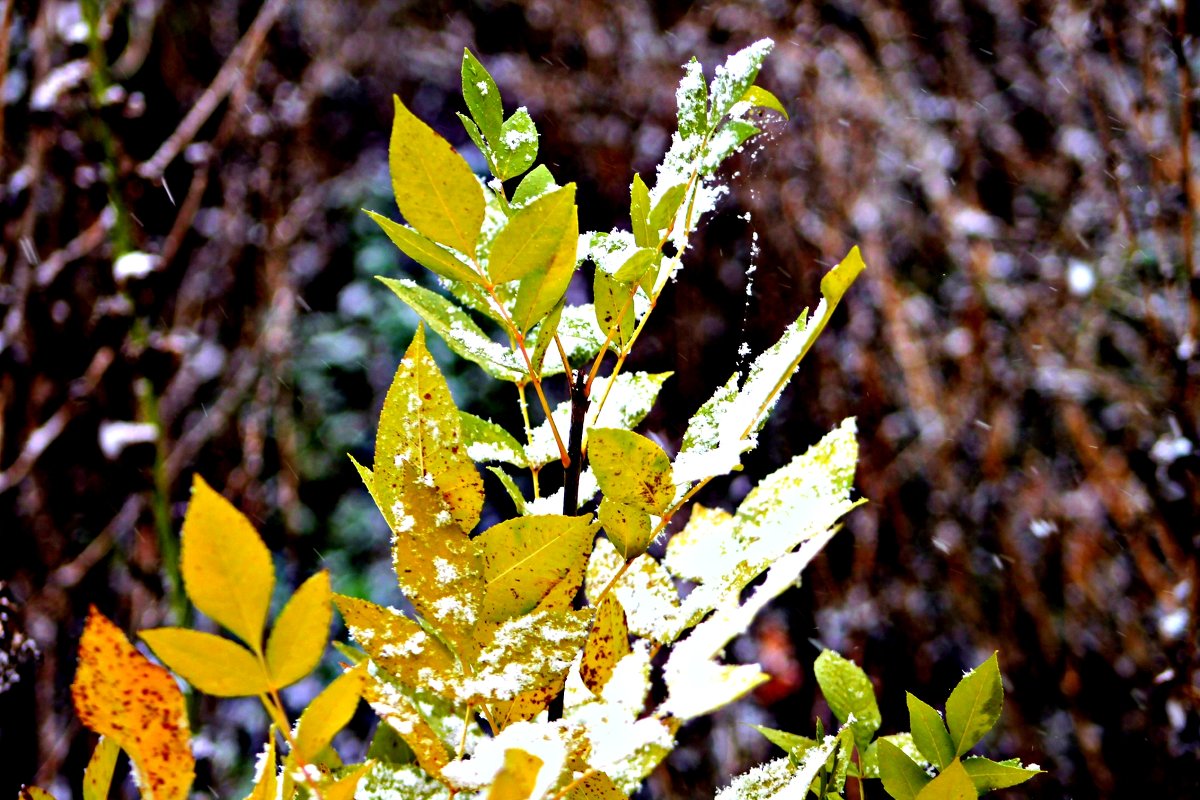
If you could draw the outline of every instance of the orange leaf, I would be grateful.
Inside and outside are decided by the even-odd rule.
[[[194,760],[189,747],[190,734],[183,696],[170,673],[165,669],[152,663],[132,646],[121,630],[92,606],[80,642],[77,673],[71,689],[75,707],[84,726],[117,742],[130,756],[144,797],[148,800],[185,800],[194,777]]]

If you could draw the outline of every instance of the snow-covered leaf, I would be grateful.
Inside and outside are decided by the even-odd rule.
[[[538,133],[535,125],[526,108],[520,107],[504,122],[494,146],[496,177],[502,180],[507,180],[523,173],[533,164],[538,152]]]
[[[660,642],[669,642],[679,610],[679,596],[672,580],[660,563],[649,554],[642,554],[633,560],[627,570],[611,590],[625,609],[629,630],[636,636]],[[597,540],[587,567],[586,595],[590,603],[596,604],[600,594],[625,563],[612,544],[605,537]]]
[[[679,134],[685,138],[705,134],[708,129],[708,95],[702,65],[694,56],[684,67],[684,75],[676,90],[677,113]]]
[[[769,39],[762,39],[728,57],[725,63],[717,67],[709,92],[711,100],[708,121],[709,130],[714,129],[753,84],[764,60],[773,48],[773,42]]]
[[[460,698],[463,702],[480,703],[512,700],[522,693],[552,685],[563,678],[586,639],[591,619],[591,611],[540,611],[507,620],[492,629],[490,638],[481,642],[473,673],[464,679]]]
[[[502,462],[521,467],[527,466],[523,447],[502,426],[469,413],[461,411],[459,413],[463,438],[469,456],[476,462]]]
[[[420,766],[430,775],[438,776],[441,769],[452,760],[454,751],[462,735],[462,717],[455,706],[428,693],[402,684],[373,664],[368,667],[368,678],[361,694],[382,721],[391,726],[412,750]]]
[[[511,201],[512,206],[518,209],[539,198],[545,194],[557,188],[552,173],[544,164],[536,167],[527,174],[521,181],[514,192]]]
[[[798,764],[788,757],[781,758],[756,767],[735,779],[729,786],[722,789],[716,794],[716,800],[803,800],[808,794],[809,788],[820,771],[838,746],[838,737],[830,735],[808,750]]]
[[[439,694],[450,696],[453,688],[448,683],[458,671],[454,656],[444,644],[426,631],[416,622],[395,609],[383,607],[367,601],[343,595],[335,595],[335,602],[350,634],[374,662],[403,683],[414,686],[425,686]]]
[[[691,482],[727,473],[740,462],[741,452],[756,445],[755,437],[793,373],[825,326],[846,291],[865,267],[857,248],[853,248],[844,260],[823,277],[821,286],[823,299],[810,318],[806,312],[788,328],[778,342],[754,360],[744,383],[739,384],[736,374],[707,401],[690,421],[674,467],[681,495]]]
[[[667,543],[663,564],[676,577],[698,583],[716,580],[727,568],[727,563],[722,557],[723,549],[715,545],[730,534],[733,524],[733,515],[722,509],[711,509],[695,503],[691,508],[690,516],[684,528],[671,536]]]
[[[443,338],[452,351],[461,357],[478,365],[494,378],[506,381],[518,381],[526,377],[524,369],[509,348],[488,338],[466,311],[442,295],[419,286],[413,281],[378,278],[422,318],[426,324]]]

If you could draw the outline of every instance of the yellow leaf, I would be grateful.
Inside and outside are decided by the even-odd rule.
[[[374,762],[366,762],[358,767],[348,774],[330,783],[321,789],[321,800],[353,800],[358,786],[362,778],[368,774],[374,765]]]
[[[330,579],[327,571],[320,571],[312,576],[296,590],[276,620],[268,640],[266,658],[274,689],[289,686],[309,674],[316,666],[325,650],[332,614]]]
[[[102,736],[99,741],[93,753],[85,770],[82,789],[83,800],[106,800],[110,790],[114,770],[117,758],[120,752],[120,748],[116,741],[106,736]]]
[[[611,593],[601,601],[584,648],[580,668],[580,675],[584,682],[594,693],[599,694],[611,676],[617,662],[631,652],[628,629],[624,611],[615,595]]]
[[[305,762],[315,761],[320,753],[332,742],[333,738],[352,718],[363,690],[366,675],[365,666],[358,666],[342,674],[313,699],[301,715],[296,728],[296,749]]]
[[[601,489],[606,497],[636,506],[651,514],[661,514],[667,510],[675,496],[670,459],[659,445],[647,438],[631,431],[615,428],[597,428],[589,431],[588,457]]]
[[[121,631],[92,606],[80,642],[77,673],[71,688],[75,708],[81,722],[90,729],[114,740],[130,757],[144,797],[148,800],[184,800],[194,777],[194,760],[189,747],[189,729],[184,699],[173,677],[163,668],[153,664],[132,646]]]
[[[520,282],[513,312],[513,323],[524,333],[528,332],[531,328],[548,315],[564,296],[576,268],[579,233],[577,209],[573,207],[563,234],[549,266],[529,272]]]
[[[504,752],[504,764],[493,780],[490,790],[487,796],[488,800],[527,800],[535,788],[538,774],[544,763],[541,758],[516,748],[510,748]]]
[[[237,635],[256,653],[261,652],[263,632],[274,582],[274,569],[269,552],[249,520],[197,475],[194,479],[192,497],[187,510],[182,531],[181,569],[187,593],[199,610]]]
[[[458,674],[459,668],[453,655],[444,644],[421,628],[417,622],[394,610],[352,597],[335,594],[335,602],[351,635],[363,648],[375,663],[408,685],[425,684],[436,689],[428,677],[421,678],[419,674],[429,670],[436,676]],[[443,689],[450,689],[444,685],[438,685]]]
[[[606,535],[625,560],[630,560],[644,553],[651,542],[652,526],[649,514],[637,506],[621,502],[611,497],[604,497],[601,502],[598,515]]]
[[[20,791],[19,796],[19,800],[55,800],[54,796],[48,792],[36,786],[24,786]]]
[[[444,506],[458,526],[468,533],[478,522],[483,500],[482,479],[468,453],[462,434],[460,417],[446,382],[425,345],[424,327],[420,326],[396,373],[383,405],[376,441],[375,496],[393,527],[403,524],[403,515],[396,514],[393,505],[402,500],[406,488],[413,483],[436,489],[439,501],[433,508],[440,511]]]
[[[591,609],[536,612],[508,620],[496,626],[483,626],[491,629],[490,638],[480,642],[481,647],[473,674],[463,681],[462,699],[471,703],[489,703],[514,700],[523,693],[553,685],[565,676],[573,660],[586,640],[592,614]]]
[[[628,795],[614,784],[611,778],[603,772],[593,772],[582,781],[571,789],[565,796],[565,800],[624,800]]]
[[[270,690],[269,679],[257,657],[244,647],[228,639],[209,633],[180,628],[161,628],[142,631],[140,636],[163,663],[197,689],[208,694],[221,697],[255,696]]]
[[[257,761],[255,780],[252,791],[244,800],[275,800],[277,793],[277,758],[275,744],[275,730],[273,726],[269,732],[266,744]]]
[[[575,186],[571,184],[543,196],[513,214],[493,240],[487,262],[487,270],[492,281],[498,284],[522,278],[532,272],[547,269],[557,250],[572,217],[576,214],[574,202]]]
[[[472,256],[484,216],[485,202],[482,187],[468,164],[453,149],[450,144],[414,115],[395,97],[395,114],[389,149],[389,162],[393,187],[398,207],[408,223],[423,235]]]
[[[495,525],[477,538],[482,553],[485,594],[482,617],[486,622],[497,622],[531,612],[567,576],[583,568],[586,564],[598,526],[591,523],[590,516],[543,515],[519,517]]]
[[[422,711],[422,705],[429,709],[431,704],[419,704],[416,699],[414,690],[378,673],[372,668],[363,691],[363,697],[382,720],[391,726],[412,750],[421,768],[434,777],[439,776],[441,769],[453,759],[453,752]]]

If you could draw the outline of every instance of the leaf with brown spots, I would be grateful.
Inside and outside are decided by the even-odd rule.
[[[589,431],[588,458],[601,489],[605,497],[635,506],[650,514],[663,514],[670,505],[675,496],[670,459],[661,447],[649,439],[631,431],[617,428],[597,428]]]
[[[75,707],[81,721],[88,728],[114,740],[130,757],[144,796],[148,800],[183,800],[194,778],[194,760],[189,747],[189,729],[184,699],[174,679],[167,670],[152,663],[133,647],[122,632],[92,606],[80,642],[77,673],[71,688]]]
[[[476,539],[481,548],[485,589],[482,619],[486,622],[499,622],[531,612],[569,575],[581,574],[589,556],[598,525],[592,524],[590,515],[571,517],[559,515],[522,516],[495,525]]]
[[[573,787],[565,796],[565,800],[624,800],[628,795],[616,786],[610,777],[602,772],[593,772]]]
[[[444,733],[443,721],[437,717],[438,711],[444,711],[446,716],[461,718],[457,709],[446,702],[396,681],[373,665],[368,668],[368,677],[362,695],[383,722],[391,726],[411,749],[422,769],[431,775],[440,779],[440,770],[453,759],[453,750]]]
[[[56,800],[52,794],[36,786],[26,786],[21,789],[19,795],[19,800]]]
[[[102,735],[96,747],[85,770],[82,789],[83,800],[106,800],[109,793],[117,758],[120,752],[120,747],[115,740]]]
[[[599,508],[598,515],[607,537],[625,560],[630,560],[644,553],[651,542],[652,526],[649,514],[640,507],[619,501],[611,497],[604,497]]]
[[[580,668],[580,675],[584,682],[593,693],[599,694],[609,679],[618,661],[631,652],[628,629],[623,608],[616,596],[610,593],[600,603],[583,652]]]

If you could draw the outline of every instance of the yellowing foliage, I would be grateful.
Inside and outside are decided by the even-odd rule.
[[[77,715],[86,727],[115,741],[130,756],[145,798],[149,800],[184,800],[194,777],[194,761],[189,744],[190,733],[183,696],[171,675],[163,668],[153,664],[133,647],[123,633],[93,606],[90,610],[80,642],[77,673],[71,688]]]

